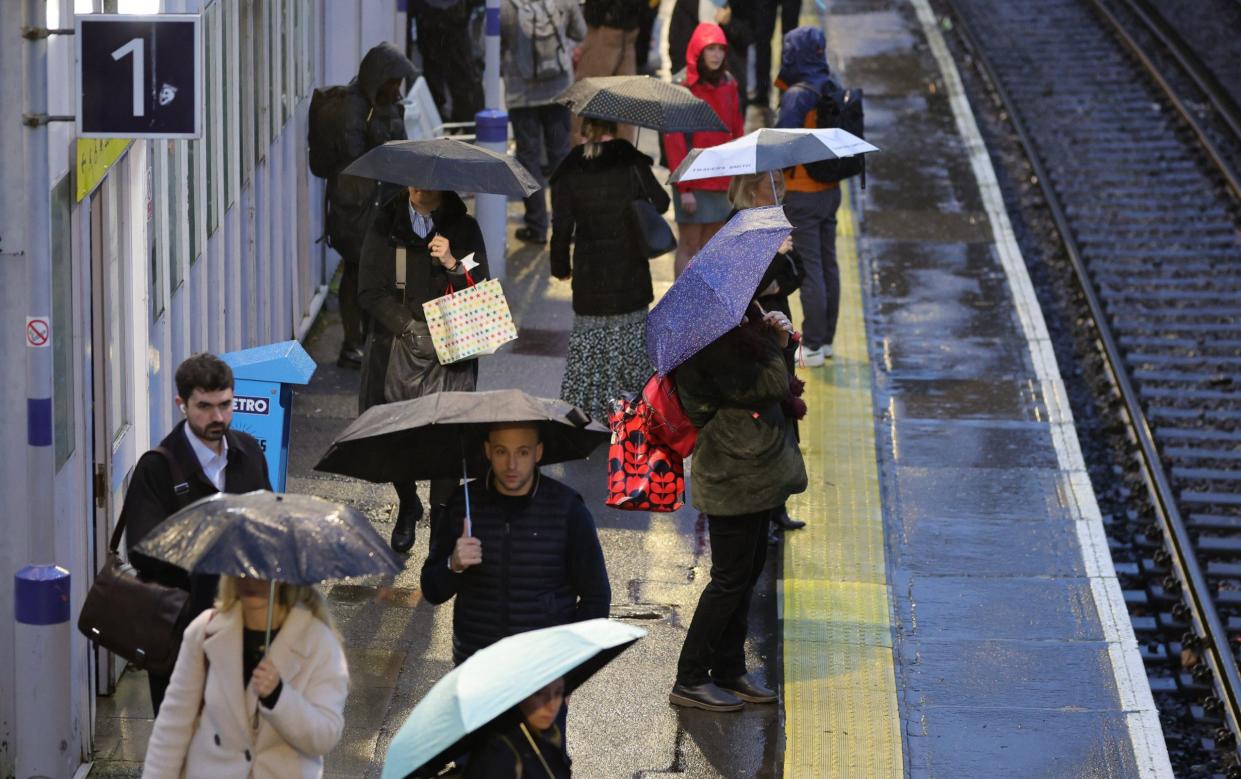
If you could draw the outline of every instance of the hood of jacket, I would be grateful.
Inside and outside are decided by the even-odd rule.
[[[591,172],[605,170],[624,165],[643,164],[649,167],[653,164],[653,159],[639,151],[627,140],[618,138],[602,143],[600,153],[595,157],[588,159],[584,156],[584,143],[574,147],[552,175],[551,183],[555,182],[563,172]]]
[[[781,64],[778,79],[786,87],[806,81],[817,88],[832,75],[826,59],[826,40],[822,30],[815,26],[801,26],[784,35]]]
[[[698,24],[691,36],[686,52],[685,85],[690,87],[699,82],[700,78],[698,64],[702,51],[708,46],[717,44],[728,48],[726,36],[722,28],[718,24],[703,22]]]
[[[361,62],[356,80],[357,85],[361,88],[369,102],[374,106],[379,91],[383,84],[392,79],[413,80],[417,72],[414,66],[397,47],[388,42],[383,42],[368,51]]]

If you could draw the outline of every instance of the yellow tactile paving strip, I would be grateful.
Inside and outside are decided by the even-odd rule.
[[[784,769],[785,777],[899,777],[905,774],[893,663],[890,606],[874,430],[871,373],[863,314],[854,218],[847,188],[838,215],[837,253],[842,289],[841,312],[832,360],[823,368],[799,370],[807,385],[808,414],[801,427],[802,446],[810,481],[809,489],[790,503],[790,514],[808,521],[806,529],[790,534],[784,546],[782,596],[786,745]]]

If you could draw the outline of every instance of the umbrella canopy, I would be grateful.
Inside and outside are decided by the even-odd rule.
[[[344,169],[342,173],[420,189],[496,194],[514,197],[526,197],[539,190],[540,186],[520,164],[510,157],[459,140],[442,138],[425,140],[391,141],[371,149]]]
[[[609,76],[583,78],[556,97],[556,101],[568,106],[573,112],[583,117],[609,120],[667,132],[727,131],[727,128],[709,104],[692,94],[686,89],[649,76]]]
[[[820,129],[776,129],[762,128],[739,138],[713,147],[692,150],[668,179],[673,183],[722,176],[730,176],[777,170],[792,167],[796,165],[878,151],[877,147],[840,128]]]
[[[399,573],[404,566],[363,515],[354,508],[307,495],[281,494],[260,490],[243,494],[217,493],[194,503],[166,519],[137,546],[138,552],[195,573],[241,576],[300,585],[315,584],[325,580]]]
[[[585,458],[597,447],[610,440],[610,430],[571,404],[558,400],[537,398],[515,389],[483,392],[442,392],[411,400],[371,406],[338,436],[315,469],[379,482],[415,479],[459,478],[464,474],[460,457],[466,459],[466,471],[473,476],[485,475],[488,466],[481,449],[492,424],[537,422],[544,449],[542,465]]]
[[[637,627],[603,618],[516,634],[481,650],[441,679],[416,706],[389,744],[381,779],[400,779],[422,768],[435,770],[462,751],[461,741],[548,684],[564,676],[568,694],[647,632]]]
[[[725,333],[739,324],[779,246],[792,230],[780,205],[741,210],[710,239],[646,318],[646,352],[657,372],[665,375]]]

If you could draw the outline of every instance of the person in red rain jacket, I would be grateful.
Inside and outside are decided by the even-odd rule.
[[[691,93],[710,104],[727,128],[727,132],[667,133],[664,137],[665,151],[669,169],[675,169],[693,148],[705,148],[718,145],[739,137],[745,132],[737,79],[729,73],[725,65],[727,45],[724,31],[718,24],[703,22],[695,29],[687,48],[685,70],[676,75],[674,82],[689,89]],[[729,177],[724,176],[675,184],[676,193],[673,202],[678,231],[678,246],[675,258],[675,274],[679,276],[691,259],[725,222],[731,209],[727,196]]]

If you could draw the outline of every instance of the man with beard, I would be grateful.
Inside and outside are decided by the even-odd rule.
[[[120,517],[125,526],[129,559],[143,578],[188,591],[191,597],[181,620],[182,628],[213,603],[216,593],[217,575],[191,575],[179,568],[135,552],[135,546],[169,516],[193,502],[217,492],[238,493],[271,488],[265,457],[259,443],[247,433],[231,430],[234,378],[230,367],[214,355],[204,353],[187,358],[174,374],[177,391],[176,403],[184,417],[156,448],[143,455],[135,466]],[[171,676],[148,674],[154,713],[158,712]]]

